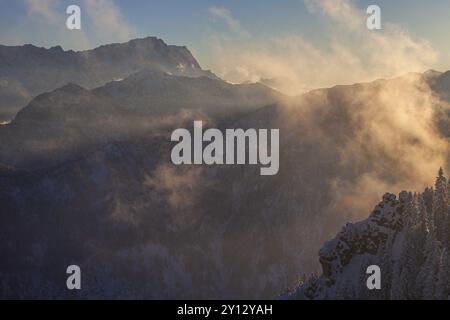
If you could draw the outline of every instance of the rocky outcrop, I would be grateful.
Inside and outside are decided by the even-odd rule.
[[[382,201],[377,205],[368,219],[358,223],[353,224],[349,223],[343,229],[335,238],[327,242],[322,248],[319,253],[320,261],[322,268],[322,274],[318,279],[314,278],[309,281],[298,288],[295,292],[290,294],[290,298],[299,299],[314,299],[337,298],[332,295],[342,289],[338,288],[341,284],[343,275],[348,273],[349,269],[355,270],[353,264],[356,258],[367,257],[375,257],[383,252],[383,250],[391,245],[390,243],[403,228],[403,222],[402,218],[404,201],[397,200],[395,195],[391,194],[385,194]],[[349,279],[344,280],[353,284],[362,277],[358,274],[351,274]],[[357,271],[362,270],[362,266]]]
[[[396,300],[411,299],[448,299],[450,291],[450,263],[448,252],[450,246],[448,226],[450,221],[448,192],[449,186],[441,169],[433,190],[428,188],[422,194],[401,193],[398,201],[395,195],[386,194],[367,220],[354,224],[348,224],[335,238],[324,245],[319,254],[323,272],[319,277],[313,275],[291,292],[280,297],[290,299],[392,299]],[[379,266],[380,288],[370,288],[367,284],[369,266]]]

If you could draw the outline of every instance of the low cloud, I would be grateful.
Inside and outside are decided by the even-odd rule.
[[[330,187],[330,196],[334,198],[332,211],[329,216],[346,215],[357,220],[365,217],[385,192],[420,191],[434,183],[433,179],[440,166],[448,170],[449,141],[438,128],[436,116],[441,111],[448,112],[450,105],[438,97],[430,88],[425,78],[418,74],[409,74],[402,77],[386,81],[382,80],[370,83],[351,86],[341,86],[326,90],[315,90],[299,98],[293,99],[292,106],[286,109],[281,122],[285,123],[288,129],[301,136],[304,144],[314,146],[313,151],[321,150],[318,157],[328,164],[321,169],[329,171],[319,179],[329,179]],[[304,167],[314,167],[314,163],[303,163]],[[303,129],[299,132],[294,131],[299,127]]]
[[[328,21],[330,25],[324,46],[318,47],[298,33],[263,39],[265,40],[240,41],[222,34],[213,36],[213,68],[223,77],[232,82],[253,81],[264,80],[280,90],[290,94],[298,94],[314,88],[332,86],[338,84],[347,84],[400,75],[409,72],[424,71],[434,65],[438,59],[438,53],[426,40],[413,38],[407,31],[397,25],[383,21],[383,31],[369,31],[366,27],[366,10],[358,9],[351,0],[305,0],[305,5],[312,14]]]

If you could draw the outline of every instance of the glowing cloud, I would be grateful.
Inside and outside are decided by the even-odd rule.
[[[329,0],[305,0],[305,4],[311,14],[319,15],[323,18],[329,20],[331,25],[326,46],[319,48],[299,34],[292,34],[263,40],[241,41],[222,35],[213,37],[214,69],[223,77],[232,82],[267,80],[269,84],[287,93],[298,94],[313,88],[331,86],[337,84],[347,84],[400,75],[408,72],[423,71],[432,67],[438,61],[438,53],[426,40],[413,38],[400,26],[383,21],[383,31],[371,31],[366,28],[366,12],[356,7],[352,1],[348,0],[333,1]]]

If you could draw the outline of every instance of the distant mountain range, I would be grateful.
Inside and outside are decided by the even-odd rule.
[[[65,51],[59,46],[48,49],[36,47],[32,45],[17,46],[13,47],[0,45],[0,121],[9,120],[34,97],[45,92],[52,91],[69,83],[73,83],[89,89],[101,86],[108,82],[125,78],[145,68],[152,70],[178,75],[195,77],[202,76],[217,79],[215,75],[209,71],[202,70],[198,63],[186,47],[168,45],[160,39],[153,37],[133,40],[126,43],[105,45],[92,50],[82,51]]]
[[[109,82],[104,86],[91,90],[86,89],[74,84],[69,84],[53,91],[38,96],[19,112],[12,123],[0,127],[0,163],[6,163],[17,168],[30,169],[58,163],[83,151],[92,150],[109,141],[128,139],[146,134],[162,133],[164,128],[173,130],[195,115],[216,121],[223,119],[230,119],[253,111],[282,99],[283,95],[260,84],[231,85],[221,80],[202,76],[197,78],[171,75],[164,72],[145,69],[120,81]]]
[[[0,297],[45,298],[272,298],[293,284],[298,275],[318,270],[317,253],[322,243],[336,233],[345,222],[359,219],[387,187],[413,183],[426,164],[435,165],[426,155],[446,156],[446,137],[450,136],[449,111],[450,73],[431,72],[407,75],[394,79],[316,90],[291,99],[262,84],[232,85],[201,69],[185,48],[168,46],[152,37],[122,45],[104,46],[88,54],[49,49],[65,56],[88,56],[104,77],[77,71],[80,64],[65,63],[61,70],[72,69],[75,79],[63,80],[60,87],[36,90],[10,124],[0,126],[0,256]],[[170,131],[180,127],[189,127],[193,120],[204,120],[207,126],[222,128],[280,128],[280,172],[276,177],[261,177],[252,166],[173,166],[170,161]],[[70,264],[79,264],[83,271],[83,291],[76,293],[65,290],[65,268]],[[27,87],[46,72],[27,75],[21,65],[10,58],[9,77]],[[32,47],[34,51],[50,52]],[[126,60],[133,55],[141,58]]]

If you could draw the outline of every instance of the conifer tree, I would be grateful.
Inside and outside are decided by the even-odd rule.
[[[436,275],[438,266],[439,256],[439,244],[436,240],[434,229],[433,227],[427,234],[426,244],[424,250],[425,261],[420,270],[418,277],[418,281],[422,286],[422,299],[426,299],[433,300],[435,295],[436,279]]]
[[[448,188],[447,181],[444,175],[443,169],[440,168],[435,184],[435,191],[433,197],[433,221],[436,228],[436,238],[443,243],[447,243],[448,237],[447,219],[448,207]]]

